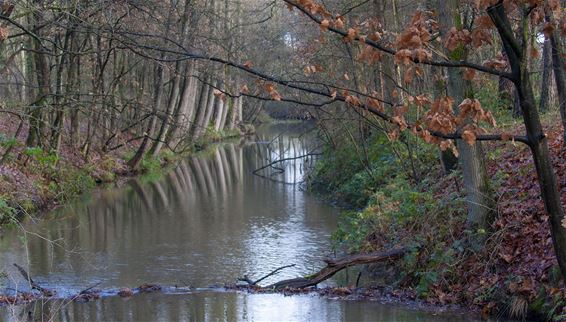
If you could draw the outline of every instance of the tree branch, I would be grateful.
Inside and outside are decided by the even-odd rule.
[[[424,60],[422,61],[411,58],[414,63],[435,66],[453,68],[470,68],[489,74],[510,79],[512,79],[512,74],[477,64],[466,61],[442,61]],[[316,23],[320,25],[323,21],[314,15],[309,11],[296,2],[291,0],[282,0],[285,2],[294,7],[295,7]],[[364,39],[363,42],[368,45],[383,52],[394,56],[398,51],[380,44],[369,39]],[[327,29],[344,37],[348,36],[347,32],[328,25]],[[357,36],[353,39],[357,41],[362,41],[361,37]]]

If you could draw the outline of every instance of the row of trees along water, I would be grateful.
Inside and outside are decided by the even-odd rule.
[[[129,165],[134,169],[145,153],[156,154],[165,145],[174,149],[186,138],[196,139],[211,125],[217,130],[232,127],[243,119],[242,98],[301,105],[319,119],[322,137],[332,146],[343,135],[362,140],[371,133],[383,132],[393,140],[402,138],[410,154],[420,147],[414,138],[439,146],[444,166],[448,171],[461,164],[467,197],[468,217],[467,224],[471,231],[487,231],[493,221],[491,192],[484,161],[483,141],[511,141],[527,145],[533,157],[561,271],[566,275],[566,231],[557,180],[539,114],[556,101],[565,125],[566,94],[561,35],[566,31],[564,16],[559,0],[338,1],[291,0],[271,1],[34,1],[0,2],[2,10],[0,35],[3,83],[5,112],[15,114],[22,119],[19,131],[28,127],[27,144],[57,150],[64,134],[87,154],[94,145],[104,151],[116,146],[125,132],[143,140]],[[521,117],[524,127],[519,134],[495,130],[494,106],[499,100],[490,100],[488,89],[495,85],[497,95],[508,100],[509,112]],[[405,139],[405,132],[413,132],[412,139]],[[415,159],[408,157],[409,168]]]
[[[177,52],[200,49],[208,55],[220,55],[231,58],[237,57],[241,51],[235,32],[242,19],[243,4],[226,1],[212,1],[200,2],[187,0],[158,2],[74,1],[0,1],[0,91],[2,112],[13,114],[21,120],[15,137],[25,134],[27,147],[38,147],[58,153],[64,140],[88,156],[92,149],[105,152],[121,148],[128,142],[140,142],[136,154],[129,162],[130,169],[136,170],[145,154],[157,156],[164,146],[174,151],[181,151],[189,142],[201,138],[206,131],[231,132],[243,121],[243,97],[226,97],[222,92],[239,88],[240,77],[224,66],[180,58]]]

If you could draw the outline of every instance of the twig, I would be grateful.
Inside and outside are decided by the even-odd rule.
[[[41,292],[44,296],[49,297],[53,296],[54,295],[53,291],[46,289],[42,287],[33,280],[26,270],[22,267],[15,263],[13,265],[17,268],[21,275],[29,282],[32,287],[32,289],[35,289]]]
[[[297,266],[295,265],[297,264],[290,264],[292,265],[287,265],[276,269],[272,271],[272,272],[261,278],[255,281],[252,285],[256,285],[260,282],[274,275],[275,275],[284,269]]]
[[[81,291],[79,294],[88,294],[89,290],[90,291],[101,284],[101,282],[95,284],[94,285],[87,288]]]
[[[253,281],[246,275],[245,274],[243,278],[240,278],[237,280],[245,282],[252,286],[256,285],[260,282],[274,275],[275,275],[284,269],[297,266],[295,265],[297,264],[290,264],[292,265],[288,265],[280,267],[274,270],[268,274],[255,281]]]
[[[323,154],[321,153],[310,153],[308,154],[295,157],[285,158],[274,161],[255,170],[253,172],[254,175],[258,175],[258,172],[265,169],[269,167],[271,167],[278,163],[295,160],[305,158],[312,156],[320,156]]]

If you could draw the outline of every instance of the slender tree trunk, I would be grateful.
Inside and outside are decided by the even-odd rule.
[[[71,91],[75,92],[73,105],[71,109],[70,116],[70,131],[71,129],[70,138],[70,142],[73,147],[78,146],[81,140],[80,135],[79,104],[80,99],[81,81],[80,74],[81,76],[81,68],[80,70],[81,60],[80,55],[72,55],[71,61],[69,69],[68,84],[68,93],[70,94]],[[72,48],[78,50],[79,47],[77,37],[73,37],[73,41]]]
[[[217,132],[221,130],[221,124],[224,113],[225,105],[226,101],[221,99],[219,99],[215,115],[214,122],[214,128]]]
[[[457,145],[460,155],[459,159],[461,164],[466,192],[466,198],[468,211],[467,224],[474,235],[478,237],[472,237],[472,243],[474,247],[479,248],[484,232],[490,228],[493,220],[492,203],[483,151],[481,142],[476,142],[472,145],[461,139],[457,141]],[[450,68],[448,71],[447,92],[455,101],[457,105],[465,99],[473,97],[472,84],[468,81],[464,81],[463,69]],[[439,1],[440,20],[441,28],[445,34],[452,26],[461,29],[461,13],[460,0],[449,0],[447,1]],[[467,53],[461,47],[449,53],[449,57],[453,60],[464,60]]]
[[[208,76],[202,86],[200,96],[199,103],[197,107],[198,109],[195,115],[195,119],[192,125],[192,138],[197,139],[202,132],[202,125],[207,112],[208,104],[209,100],[214,97],[212,93],[213,91],[211,87],[206,84],[210,79]]]
[[[238,101],[242,98],[240,97],[232,99],[232,105],[230,111],[230,113],[228,119],[228,125],[227,125],[230,130],[233,130],[236,126],[238,113],[240,112],[238,110],[240,102]]]
[[[73,31],[69,28],[66,32],[63,46],[57,68],[55,86],[56,86],[55,93],[56,91],[55,98],[56,116],[52,127],[50,148],[58,155],[61,143],[64,121],[64,109],[63,103],[68,99],[63,99],[63,85],[64,71],[67,61],[68,54],[73,35]]]
[[[172,86],[170,95],[166,110],[164,115],[164,119],[161,125],[159,132],[153,145],[149,153],[153,157],[157,156],[161,150],[165,142],[166,136],[173,118],[172,113],[176,104],[177,105],[180,88],[180,72],[181,64],[182,63],[178,62],[176,68],[175,75],[171,86]]]
[[[552,47],[550,42],[547,38],[544,43],[543,48],[543,60],[542,64],[543,72],[541,83],[539,110],[544,113],[548,110],[549,102],[550,86],[550,78],[551,76],[553,63],[552,62]]]
[[[209,124],[215,108],[217,104],[216,104],[220,99],[216,96],[213,93],[215,87],[217,83],[216,81],[213,81],[212,84],[206,111],[204,118],[201,125],[199,127],[200,130],[197,136],[197,138],[198,138],[204,134],[208,129]]]
[[[519,41],[513,34],[511,23],[508,21],[502,0],[496,4],[488,8],[488,12],[497,29],[508,57],[521,105],[524,122],[540,185],[542,198],[549,216],[549,220],[555,252],[563,277],[566,277],[566,233],[564,212],[561,204],[558,186],[548,147],[548,140],[543,130],[534,97],[528,65],[526,41],[524,33]],[[528,18],[523,18],[522,24],[526,26]]]
[[[228,98],[226,102],[224,104],[223,113],[220,122],[220,129],[223,130],[226,128],[226,125],[229,113],[234,100],[233,98]]]
[[[145,132],[143,140],[136,153],[133,158],[129,160],[128,165],[132,171],[137,171],[142,160],[149,146],[151,137],[154,133],[157,125],[158,116],[156,115],[162,102],[162,100],[164,89],[164,84],[165,70],[162,65],[158,65],[157,70],[157,76],[156,83],[157,85],[155,91],[152,112],[153,113],[151,117]]]
[[[197,78],[192,76],[196,69],[193,62],[187,69],[185,82],[183,92],[176,111],[172,128],[168,134],[166,141],[170,143],[174,148],[182,138],[178,137],[187,133],[186,129],[190,127],[192,123],[194,114],[195,106],[197,102],[199,82]]]
[[[563,51],[562,48],[562,44],[560,38],[558,34],[558,30],[556,30],[550,34],[549,37],[552,49],[552,56],[553,72],[555,80],[556,87],[558,95],[559,109],[561,117],[563,129],[563,144],[566,144],[566,74],[564,60],[562,56]],[[546,14],[546,20],[550,23],[553,19],[550,14]]]
[[[32,41],[34,51],[33,55],[36,72],[38,90],[35,103],[31,108],[30,119],[30,126],[26,143],[27,146],[38,146],[43,148],[45,146],[44,137],[44,130],[45,126],[44,121],[44,110],[46,107],[50,92],[50,68],[48,58],[44,52],[45,50],[39,40],[34,38]],[[34,26],[41,26],[43,19],[39,6],[32,16]],[[41,5],[41,1],[34,1],[37,6]]]
[[[154,157],[159,154],[160,150],[167,141],[167,135],[173,121],[173,114],[176,106],[179,106],[178,102],[180,93],[181,79],[182,69],[186,63],[179,61],[175,63],[175,75],[173,80],[171,93],[165,114],[165,120],[162,124],[156,141],[151,148],[150,154]],[[181,33],[179,39],[179,43],[186,45],[190,26],[189,19],[191,8],[191,0],[186,0],[185,2],[182,20]]]

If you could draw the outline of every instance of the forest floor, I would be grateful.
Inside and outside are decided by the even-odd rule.
[[[346,298],[397,298],[401,301],[413,300],[440,307],[462,306],[478,312],[483,316],[499,316],[556,321],[566,320],[566,289],[555,257],[548,219],[541,197],[533,160],[527,147],[519,143],[497,142],[484,145],[488,161],[488,171],[492,182],[495,219],[491,231],[485,232],[485,242],[480,249],[472,249],[466,242],[470,232],[465,229],[466,214],[460,173],[444,176],[439,166],[425,173],[419,182],[408,184],[394,175],[371,193],[366,206],[359,210],[348,212],[342,226],[334,237],[339,247],[345,245],[356,252],[386,251],[396,247],[414,247],[414,250],[398,261],[370,266],[369,272],[372,277],[361,294],[354,287],[344,290]],[[566,148],[562,139],[561,125],[554,120],[547,124],[549,143],[563,204],[566,208]],[[347,190],[361,190],[351,182],[334,187],[334,193],[341,195]]]
[[[99,149],[92,148],[87,156],[78,148],[71,145],[63,140],[60,150],[58,155],[35,148],[26,148],[24,144],[27,132],[26,127],[16,139],[14,135],[17,131],[19,120],[14,117],[1,117],[0,122],[0,160],[9,147],[14,146],[4,162],[0,162],[0,225],[13,224],[25,217],[33,217],[63,205],[79,195],[98,187],[109,185],[119,185],[134,175],[158,172],[163,168],[190,153],[204,149],[208,144],[241,135],[238,131],[227,133],[207,133],[199,142],[182,153],[175,153],[168,151],[163,151],[157,158],[147,158],[142,161],[139,171],[135,172],[130,171],[126,162],[133,156],[139,146],[139,141],[128,142],[132,135],[125,134],[121,139],[124,146],[111,152],[104,152]]]

